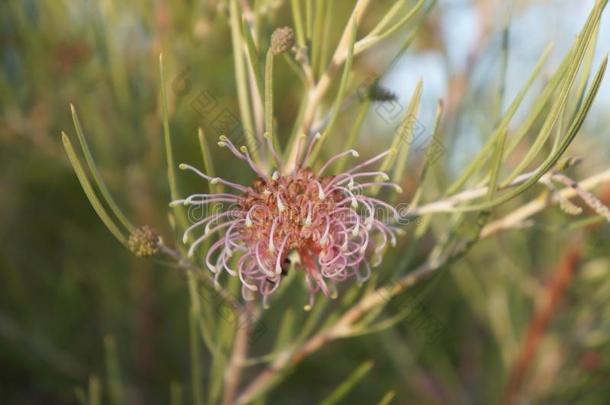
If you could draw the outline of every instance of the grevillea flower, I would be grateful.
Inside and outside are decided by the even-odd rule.
[[[219,145],[227,148],[237,157],[247,163],[258,177],[249,188],[217,177],[210,177],[190,165],[182,164],[179,168],[191,170],[212,184],[222,184],[235,193],[195,194],[171,204],[197,205],[208,208],[217,203],[228,204],[231,208],[219,212],[208,209],[209,215],[191,225],[184,233],[185,244],[193,230],[203,227],[203,234],[193,241],[188,252],[192,257],[204,241],[216,234],[223,234],[205,253],[205,264],[215,275],[215,281],[225,271],[241,280],[243,298],[252,299],[256,293],[261,294],[265,301],[279,287],[289,268],[302,271],[309,291],[309,309],[313,304],[315,295],[320,291],[326,296],[335,297],[336,284],[354,278],[362,282],[370,276],[371,268],[380,263],[383,252],[388,245],[395,245],[397,228],[389,225],[386,216],[397,222],[399,213],[383,200],[367,196],[363,193],[371,188],[391,187],[400,192],[400,187],[389,181],[385,173],[368,169],[393,151],[382,153],[339,174],[325,175],[326,171],[339,159],[359,156],[355,149],[340,153],[330,159],[316,172],[305,166],[319,136],[315,135],[300,159],[297,155],[294,169],[288,171],[274,152],[275,163],[287,173],[275,171],[270,176],[252,160],[246,148],[237,149],[227,137],[221,137]]]

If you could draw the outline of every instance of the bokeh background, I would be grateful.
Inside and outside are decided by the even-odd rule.
[[[164,53],[175,154],[180,162],[200,163],[197,128],[216,138],[215,116],[220,113],[239,116],[225,1],[7,0],[0,2],[0,404],[74,404],[92,374],[105,380],[108,364],[116,361],[131,404],[169,403],[170,387],[189,384],[188,297],[184,275],[162,261],[138,259],[116,242],[91,209],[63,151],[60,132],[74,133],[69,104],[75,105],[103,177],[134,223],[152,225],[163,235],[172,235],[167,220],[168,191],[160,120],[158,55]],[[580,264],[545,335],[525,392],[536,403],[610,403],[610,240],[610,227],[603,223],[567,231],[576,219],[552,207],[539,216],[529,231],[513,231],[482,242],[433,284],[415,318],[376,335],[334,343],[300,365],[277,390],[270,402],[310,404],[323,397],[362,361],[373,358],[374,368],[351,396],[353,403],[373,403],[391,388],[397,392],[395,403],[491,403],[497,400],[538,304],[569,249],[578,249]],[[391,60],[404,35],[358,58],[355,71],[362,79],[381,74],[381,84],[398,95],[399,105],[405,105],[420,77],[425,84],[419,120],[425,130],[432,127],[437,99],[445,100],[444,154],[438,162],[439,187],[469,161],[494,126],[493,117],[511,101],[548,43],[556,44],[547,71],[558,65],[595,1],[539,0],[440,0],[409,50],[396,60]],[[569,153],[585,158],[573,176],[586,177],[607,168],[610,149],[610,82],[606,80],[583,130]],[[281,64],[276,70],[276,111],[280,132],[290,130],[302,92],[288,66]],[[369,155],[389,144],[394,125],[373,109],[366,117],[358,149]],[[263,27],[267,38],[275,27],[292,24],[287,0],[262,0],[269,23]],[[213,150],[218,171],[234,179],[247,178],[224,150]],[[332,36],[338,38],[354,1],[337,0]],[[604,15],[596,64],[610,48],[610,17]],[[376,1],[365,24],[373,24],[392,2]],[[215,106],[202,114],[192,103],[203,95]],[[339,139],[354,118],[350,109],[340,118]],[[433,322],[442,331],[432,338],[418,324]],[[197,191],[198,182],[189,176],[179,181],[184,190]],[[415,168],[404,176],[407,196],[417,178]],[[266,324],[276,327],[281,309],[267,315]],[[503,30],[509,24],[508,51],[503,61]],[[597,190],[607,205],[610,200],[610,187]],[[285,296],[276,305],[302,307]],[[519,114],[527,113],[528,99]]]

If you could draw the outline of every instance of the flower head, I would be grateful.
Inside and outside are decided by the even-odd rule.
[[[295,42],[295,36],[294,32],[292,28],[287,26],[276,29],[272,34],[271,39],[271,49],[274,54],[281,54],[286,52],[291,49]]]
[[[147,225],[141,227],[134,230],[129,237],[128,244],[129,249],[137,256],[142,256],[142,257],[154,255],[159,249],[161,241],[160,237],[154,229]]]
[[[310,296],[308,307],[312,306],[315,295],[320,291],[327,296],[333,297],[336,293],[336,284],[349,279],[366,280],[370,275],[371,267],[378,264],[387,245],[396,244],[395,229],[379,217],[380,212],[390,215],[394,220],[398,220],[398,213],[393,207],[381,200],[363,194],[372,187],[391,187],[400,191],[397,185],[387,182],[388,176],[384,173],[367,169],[392,152],[387,151],[353,167],[349,170],[335,175],[324,175],[325,171],[339,159],[359,156],[355,150],[346,151],[330,158],[317,173],[305,165],[319,136],[315,136],[310,142],[306,152],[292,170],[282,173],[275,171],[269,175],[254,163],[245,148],[238,149],[227,137],[221,137],[219,145],[227,148],[237,157],[245,161],[258,176],[249,188],[217,177],[213,178],[188,165],[180,165],[182,169],[190,170],[212,183],[221,183],[236,193],[195,194],[172,204],[196,205],[208,207],[216,203],[227,203],[233,205],[230,209],[214,212],[189,227],[184,236],[185,242],[194,230],[203,227],[203,234],[193,241],[188,254],[193,255],[205,240],[217,233],[223,233],[222,237],[212,244],[205,255],[206,265],[218,278],[224,271],[241,279],[243,297],[250,300],[256,292],[266,299],[278,288],[290,269],[303,272]]]

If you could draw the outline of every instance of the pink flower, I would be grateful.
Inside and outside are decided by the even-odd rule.
[[[310,308],[318,291],[332,298],[336,293],[336,284],[354,278],[361,282],[367,280],[373,267],[381,262],[381,256],[386,247],[396,243],[396,229],[388,224],[379,214],[390,215],[393,221],[398,221],[398,212],[384,201],[364,195],[364,191],[374,187],[391,187],[401,192],[396,184],[387,182],[388,177],[384,172],[366,170],[392,152],[388,150],[336,176],[323,174],[336,160],[350,156],[358,158],[358,153],[352,149],[334,156],[316,173],[304,166],[319,136],[312,139],[302,159],[297,156],[295,168],[284,175],[276,171],[270,176],[254,163],[244,146],[239,150],[225,137],[221,137],[220,146],[228,147],[234,155],[248,164],[258,177],[250,187],[208,176],[192,166],[182,164],[179,168],[191,170],[210,182],[222,184],[236,193],[196,194],[172,203],[209,207],[216,203],[232,204],[232,209],[212,213],[189,227],[184,234],[185,242],[190,233],[197,228],[204,228],[204,233],[190,245],[189,255],[193,255],[204,241],[218,233],[222,233],[222,237],[212,244],[205,255],[206,266],[215,274],[215,281],[225,271],[241,280],[244,299],[252,299],[255,293],[261,294],[266,302],[268,297],[277,290],[291,265],[291,258],[295,259],[294,268],[303,271],[309,292],[309,303],[305,308]]]

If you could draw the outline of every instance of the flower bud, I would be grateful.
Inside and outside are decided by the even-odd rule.
[[[133,231],[128,240],[128,248],[137,256],[144,257],[154,255],[159,250],[161,239],[154,229],[147,225],[145,225]]]
[[[271,44],[270,48],[273,54],[279,54],[284,53],[290,50],[294,44],[295,40],[294,30],[290,27],[286,26],[285,27],[277,28],[273,33],[271,37]]]

